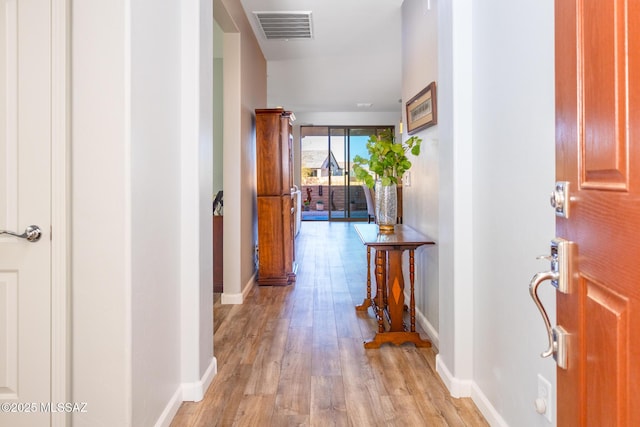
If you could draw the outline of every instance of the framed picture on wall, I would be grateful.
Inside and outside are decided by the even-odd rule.
[[[409,135],[426,128],[435,125],[437,121],[436,85],[435,80],[406,103],[407,130]]]

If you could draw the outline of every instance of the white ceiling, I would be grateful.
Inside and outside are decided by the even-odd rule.
[[[269,107],[282,106],[295,112],[397,111],[401,109],[401,12],[400,8],[403,0],[240,0],[243,6],[267,61],[268,75],[267,79]],[[309,40],[266,40],[258,26],[253,11],[311,11],[313,38]],[[358,108],[357,103],[372,103],[370,108]]]

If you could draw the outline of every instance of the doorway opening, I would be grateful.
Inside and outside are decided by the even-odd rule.
[[[377,135],[386,130],[394,131],[394,126],[300,126],[301,175],[300,179],[302,198],[302,221],[363,221],[368,219],[367,201],[362,181],[351,174],[354,157],[358,155],[368,158],[367,142],[372,135]]]

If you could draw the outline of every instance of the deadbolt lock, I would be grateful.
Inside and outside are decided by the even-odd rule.
[[[570,206],[569,185],[570,183],[566,181],[556,182],[555,188],[550,197],[550,205],[554,208],[556,216],[565,218],[569,218],[569,204]]]

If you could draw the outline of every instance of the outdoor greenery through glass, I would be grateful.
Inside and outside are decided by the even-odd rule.
[[[420,147],[422,140],[414,135],[402,143],[395,143],[394,131],[386,129],[377,136],[372,134],[367,143],[367,148],[369,155],[368,159],[358,156],[354,157],[353,171],[355,172],[357,178],[362,180],[369,188],[373,188],[375,181],[375,174],[379,177],[383,186],[387,186],[393,183],[398,185],[398,180],[412,165],[407,156],[407,151],[417,157],[420,153]]]
[[[368,218],[368,207],[364,188],[365,182],[358,179],[352,169],[354,156],[368,157],[367,142],[372,134],[379,134],[385,129],[394,128],[387,126],[313,126],[301,125],[300,130],[300,183],[302,214],[302,220],[362,220]],[[323,206],[319,208],[318,201],[324,201]]]

